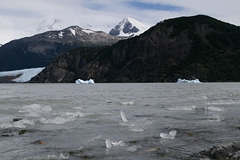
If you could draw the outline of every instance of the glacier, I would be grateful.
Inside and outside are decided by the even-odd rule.
[[[35,76],[42,71],[45,67],[38,67],[40,68],[36,68],[24,69],[20,70],[8,71],[4,71],[0,72],[0,77],[12,76],[16,76],[16,78],[11,81],[14,82],[26,82],[30,81],[31,78]]]

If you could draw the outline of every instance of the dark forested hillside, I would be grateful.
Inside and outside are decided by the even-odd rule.
[[[80,48],[62,55],[56,59],[37,76],[32,79],[31,82],[74,82],[77,78],[86,79],[92,78],[97,82],[176,82],[177,78],[193,79],[197,78],[201,81],[205,82],[222,81],[220,82],[231,81],[240,81],[240,27],[232,25],[204,15],[198,15],[190,17],[183,17],[165,20],[157,24],[141,35],[130,39],[120,41],[112,46],[98,48]]]

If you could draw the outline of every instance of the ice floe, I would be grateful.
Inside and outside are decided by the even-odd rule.
[[[131,101],[127,102],[121,102],[121,104],[125,105],[129,105],[132,106],[134,103],[134,101]]]
[[[160,133],[160,137],[166,139],[175,139],[175,138],[177,131],[176,130],[172,130],[168,133],[162,133],[164,132]]]
[[[116,142],[118,141],[113,141],[109,139],[106,139],[105,144],[106,142],[106,148],[109,149],[110,149],[116,146],[124,146],[126,145],[122,142],[124,141],[120,141]]]
[[[77,84],[94,84],[95,83],[93,79],[86,80],[78,79],[74,82]]]
[[[200,79],[190,80],[182,79],[178,78],[177,83],[202,83],[198,80]]]
[[[132,152],[136,152],[137,150],[143,148],[139,145],[132,145],[126,144],[122,141],[113,141],[109,139],[106,139],[105,142],[107,150],[108,151],[110,151],[112,149],[118,149],[116,148],[120,149],[124,149],[125,151]]]

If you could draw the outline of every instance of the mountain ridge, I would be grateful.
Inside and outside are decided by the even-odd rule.
[[[94,31],[102,31],[109,34],[110,30],[114,28],[115,27],[111,27],[111,25],[107,24],[103,24],[95,25],[88,23],[86,23],[76,19],[70,20],[63,19],[59,18],[55,18],[53,19],[49,19],[41,21],[40,22],[36,24],[32,24],[23,29],[19,31],[15,31],[14,36],[15,34],[15,38],[3,42],[1,41],[2,44],[5,44],[13,40],[20,39],[25,37],[29,37],[46,32],[51,31],[63,30],[64,29],[70,26],[78,26],[81,28]],[[133,21],[137,21],[136,19],[130,18]],[[140,26],[144,25],[145,24],[140,24]],[[71,21],[73,22],[68,22]]]
[[[92,46],[97,47],[105,45],[111,45],[122,39],[126,38],[130,35],[123,37],[117,36],[113,36],[103,31],[96,31],[88,28],[94,28],[88,23],[85,29],[76,25],[67,27],[61,30],[60,19],[55,19],[52,21],[44,21],[40,23],[37,28],[38,34],[28,37],[17,39],[5,44],[0,47],[0,71],[7,71],[23,69],[29,68],[44,67],[50,63],[56,57],[64,52],[80,47],[88,46]],[[123,20],[124,24],[130,20],[139,26],[142,25],[136,20],[131,18],[127,18]],[[136,35],[144,31],[140,26],[140,29]]]
[[[108,34],[101,31],[97,31],[87,30],[83,29],[78,26],[71,26],[62,30],[56,31],[50,31],[34,35],[34,36],[22,38],[23,39],[14,40],[0,47],[0,71],[8,71],[12,70],[29,68],[44,67],[50,63],[54,59],[59,55],[70,50],[80,47],[85,46],[90,46],[97,47],[105,45],[111,45],[121,39],[121,37],[112,36]]]
[[[198,78],[202,82],[214,82],[219,81],[223,82],[230,81],[240,81],[240,76],[238,72],[240,69],[240,27],[226,23],[205,15],[198,15],[196,16],[175,18],[162,21],[157,24],[142,34],[138,36],[117,42],[111,46],[98,48],[80,48],[62,55],[56,59],[39,74],[29,82],[61,82],[74,82],[77,78],[86,79],[94,79],[95,82],[176,82],[177,78],[194,79]]]

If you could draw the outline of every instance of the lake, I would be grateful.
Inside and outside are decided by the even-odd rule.
[[[165,83],[116,83],[74,84],[33,84],[7,83],[5,84],[0,84],[0,156],[3,160],[66,159],[72,160],[83,159],[103,159],[110,160],[114,159],[121,160],[161,159],[165,160],[186,159],[191,155],[213,146],[239,139],[240,119],[239,113],[240,109],[240,83],[201,83],[197,84]]]

